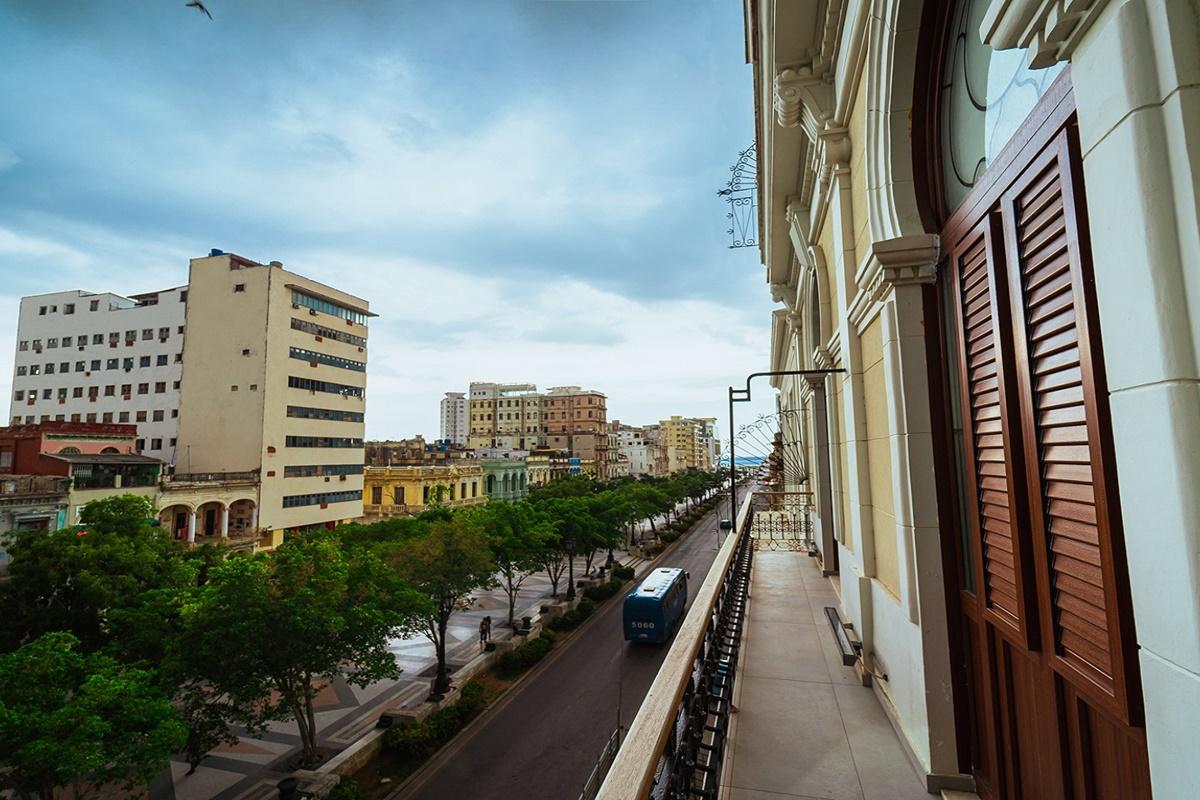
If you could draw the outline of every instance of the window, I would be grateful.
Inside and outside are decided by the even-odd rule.
[[[155,393],[166,393],[166,382],[155,382]]]
[[[0,451],[0,467],[12,467],[12,462],[13,452],[10,450]]]
[[[249,348],[245,348],[241,350],[241,355],[245,357],[245,356],[249,356],[251,352]]]
[[[154,338],[154,328],[147,328],[142,330],[142,340],[150,340]]]
[[[156,358],[156,366],[168,366],[168,354],[159,354]]]
[[[160,422],[164,420],[164,416],[165,414],[164,410],[159,409],[152,412],[152,421],[156,422]]]
[[[137,337],[137,330],[127,330],[124,337],[126,342],[129,343],[136,341]]]
[[[184,334],[185,328],[184,324],[177,327],[177,333],[181,335]]]
[[[86,371],[87,367],[87,361],[77,361],[75,364],[75,372],[81,372]]]
[[[27,415],[25,418],[25,423],[28,424],[33,424],[35,417],[31,415]]]
[[[136,422],[147,422],[147,411],[143,410],[136,411]]]
[[[74,314],[75,308],[75,304],[71,303],[67,303],[69,304],[64,304],[63,309],[63,314]]]
[[[14,401],[20,401],[24,400],[24,396],[25,394],[24,390],[16,390],[14,393]]]
[[[322,392],[362,398],[364,394],[364,388],[324,381],[300,378],[295,376],[289,376],[287,385],[291,388],[305,389],[315,392]]]
[[[43,399],[50,399],[51,397],[52,390],[48,388],[43,389]],[[62,395],[65,399],[65,390],[60,390],[62,393]]]
[[[152,362],[151,356],[147,355],[145,356],[141,356],[139,360],[139,367],[144,368],[150,367]]]
[[[49,375],[54,374],[55,370],[55,365],[52,363],[47,363],[45,366],[45,374]]]
[[[348,437],[289,436],[285,436],[285,443],[286,447],[309,447],[332,448],[360,448],[364,445],[362,438]]]
[[[188,293],[187,290],[182,290],[179,295],[179,302],[186,302]]]
[[[34,339],[32,343],[33,348],[36,352],[40,352],[42,349],[42,339]]]
[[[92,344],[97,345],[103,344],[104,340],[103,334],[93,334],[92,340]]]
[[[288,352],[292,358],[307,361],[311,363],[319,363],[350,370],[362,372],[366,372],[366,363],[295,347],[291,347]]]
[[[329,420],[333,421],[364,422],[364,414],[359,412],[296,406],[287,406],[287,416],[297,418]]]
[[[28,340],[21,340],[19,343],[19,351],[27,351],[29,346]]]
[[[70,422],[82,422],[81,415],[82,414],[76,413],[70,415]]]
[[[301,495],[286,496],[282,497],[282,506],[286,508],[344,502],[361,502],[362,494],[358,491],[340,491]]]
[[[127,371],[132,370],[134,364],[134,360],[132,357],[123,359],[122,366]]]
[[[99,371],[101,368],[101,362],[99,359],[95,359],[90,362],[90,369],[93,371]]]
[[[292,318],[291,323],[291,328],[317,336],[347,343],[364,349],[368,341],[364,338],[319,325],[310,321]]]
[[[83,387],[77,387],[73,387],[72,392],[72,398],[81,398],[83,395]]]
[[[88,394],[89,398],[94,398],[98,397],[100,386],[89,386],[88,389]]]
[[[149,393],[149,383],[139,383],[137,386],[137,395],[144,395]]]
[[[120,364],[118,359],[112,358],[106,360],[106,369],[118,369]]]
[[[120,336],[119,332],[109,332],[109,343],[113,345],[117,344],[119,342]]]
[[[42,305],[44,306],[40,306],[39,310],[39,314],[40,316],[44,316],[46,314],[47,310],[47,306]]]
[[[382,494],[382,486],[373,486],[371,490],[372,492],[372,504],[377,505],[381,505],[383,501]],[[285,467],[285,477],[287,471]],[[7,452],[5,455],[9,455]]]
[[[293,304],[307,307],[313,310],[333,315],[363,325],[367,325],[367,315],[363,312],[326,300],[318,298],[297,290],[293,290],[292,295]]]
[[[87,413],[86,416],[85,421],[89,423],[93,423],[97,422],[97,417],[96,413]]]
[[[102,415],[102,423],[113,423],[113,412],[104,412]]]
[[[170,327],[160,327],[158,330],[158,336],[160,340],[165,340],[169,338],[170,332]]]
[[[120,423],[128,423],[130,420],[130,413],[127,411],[120,411],[118,417]]]
[[[150,450],[162,450],[162,438],[152,438]]]
[[[172,386],[173,390],[179,390],[181,382],[178,380],[174,380]],[[251,389],[254,390],[258,387],[252,384]]]
[[[73,342],[73,337],[69,336],[63,336],[62,339],[62,347],[68,347],[72,346]]]
[[[239,390],[237,385],[231,385],[230,390],[231,392],[235,392]]]
[[[169,446],[173,448],[176,446],[177,439],[173,437],[169,439]]]
[[[174,419],[178,417],[178,409],[172,409],[171,412],[171,418]]]
[[[245,292],[245,286],[244,282],[239,284],[235,284],[233,291],[236,293]]]
[[[177,363],[181,363],[182,361],[182,353],[175,353],[174,356],[174,362]]]
[[[145,440],[141,438],[137,438],[135,444],[135,450],[140,453],[145,450]]]
[[[89,311],[97,311],[99,307],[99,300],[91,300],[89,304]]]
[[[17,367],[17,376],[24,376],[27,374],[28,370],[27,366],[22,365]]]
[[[297,465],[284,467],[284,477],[309,477],[355,475],[363,474],[364,468],[362,464],[343,464],[341,465]]]
[[[121,387],[121,394],[124,396],[128,396],[132,394],[132,384],[122,384]]]

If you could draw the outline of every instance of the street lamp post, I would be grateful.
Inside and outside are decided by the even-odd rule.
[[[791,376],[824,375],[844,373],[845,369],[790,370],[757,372],[747,376],[744,390],[730,386],[728,390],[730,441],[729,445],[730,459],[730,488],[731,504],[730,517],[732,526],[736,526],[736,516],[738,511],[734,411],[734,402],[749,402],[751,398],[751,382],[753,378],[763,376]]]

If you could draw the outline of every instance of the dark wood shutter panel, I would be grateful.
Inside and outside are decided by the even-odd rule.
[[[974,491],[971,498],[973,521],[981,546],[978,556],[984,608],[1021,640],[1029,638],[1025,611],[1020,550],[1013,524],[1023,506],[1020,473],[1010,465],[1007,423],[1016,389],[1006,377],[1004,350],[1008,335],[1004,317],[1007,313],[1007,286],[996,278],[1004,275],[1000,230],[995,220],[988,216],[958,242],[953,255],[962,348],[965,358],[963,381],[963,406],[969,417],[967,433],[972,445],[969,472]]]
[[[1120,513],[1101,492],[1104,471],[1093,375],[1088,350],[1088,328],[1080,265],[1080,246],[1064,132],[1013,185],[1001,201],[1009,249],[1012,304],[1019,363],[1025,363],[1020,378],[1027,423],[1023,425],[1029,466],[1028,479],[1033,534],[1047,585],[1042,597],[1050,632],[1045,645],[1065,671],[1087,679],[1073,681],[1125,715],[1118,653],[1122,652],[1122,632],[1117,609],[1110,519]]]

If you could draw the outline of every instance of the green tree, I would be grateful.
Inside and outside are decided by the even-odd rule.
[[[302,763],[311,764],[317,760],[315,696],[338,676],[359,687],[400,674],[394,657],[387,648],[388,640],[410,624],[418,601],[374,555],[364,550],[345,553],[334,533],[318,533],[290,539],[272,553],[231,559],[213,569],[210,582],[197,591],[196,601],[183,609],[183,631],[172,645],[181,670],[219,698],[221,713],[230,715],[251,730],[261,730],[270,720],[295,719],[302,743]],[[201,722],[214,709],[200,707]]]
[[[420,600],[413,629],[427,636],[435,646],[438,663],[433,695],[444,694],[449,687],[446,652],[446,632],[450,616],[454,611],[470,607],[474,590],[494,585],[494,564],[485,533],[461,517],[449,520],[433,522],[426,535],[402,544],[391,550],[386,556],[400,579],[413,588]]]
[[[46,634],[0,659],[0,789],[11,790],[19,797],[52,800],[57,789],[69,789],[75,799],[110,796],[115,785],[128,790],[145,785],[166,766],[170,755],[185,745],[186,729],[150,671],[123,667],[106,655],[79,653],[79,641],[67,632]]]
[[[526,502],[512,504],[493,500],[485,506],[471,509],[464,516],[483,531],[508,602],[507,621],[510,627],[514,625],[515,606],[517,595],[526,580],[541,568],[543,555],[553,542],[553,524]]]
[[[50,533],[18,532],[11,546],[10,579],[0,584],[0,650],[11,650],[50,631],[69,631],[79,640],[85,653],[101,648],[110,640],[109,617],[136,602],[141,593],[152,588],[186,585],[195,581],[197,573],[182,557],[182,547],[148,523],[151,508],[146,498],[124,495],[91,502],[83,509],[83,530],[66,529]]]

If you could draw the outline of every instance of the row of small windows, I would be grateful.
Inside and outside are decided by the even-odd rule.
[[[39,307],[39,316],[44,316],[48,313],[58,313],[58,305],[43,305]],[[76,303],[64,303],[62,307],[62,313],[65,315],[73,315],[76,310]],[[89,311],[95,312],[99,310],[101,301],[100,299],[93,299],[89,301]],[[180,292],[179,299],[180,302],[186,302],[187,296],[187,290]],[[157,304],[157,295],[153,302],[146,304]]]
[[[289,376],[287,385],[291,388],[304,389],[315,392],[322,392],[362,398],[364,394],[364,388],[325,381]]]
[[[293,289],[292,298],[293,305],[304,306],[311,309],[336,316],[365,326],[367,322],[367,315],[361,312]]]
[[[131,357],[102,359],[80,360],[73,362],[75,372],[91,372],[103,369],[112,370],[120,369],[131,370],[135,367],[144,368],[168,366],[172,363],[171,354],[159,354],[155,356],[147,355],[138,357],[135,365],[135,359]],[[18,365],[16,369],[17,376],[46,374],[67,373],[71,371],[72,362],[59,362],[56,367],[55,363],[24,365]],[[174,363],[182,362],[182,353],[174,353]]]
[[[342,464],[340,465],[296,465],[284,467],[284,477],[313,477],[359,475],[364,473],[364,464]]]
[[[60,387],[56,390],[49,388],[41,389],[41,399],[48,400],[56,397],[60,400],[65,400],[69,396],[73,398],[83,398],[85,390],[89,399],[95,399],[101,396],[106,397],[117,397],[117,385],[106,385],[102,387],[98,386],[82,387],[78,386],[70,388]],[[38,389],[14,390],[14,400],[33,402],[38,398]],[[121,384],[119,395],[126,399],[133,395],[133,384]],[[167,381],[161,381],[153,383],[153,394],[163,394],[167,392]],[[151,383],[137,383],[136,394],[141,395],[147,395],[151,393]],[[180,381],[175,381],[171,384],[173,390],[178,390],[180,386]]]
[[[361,492],[355,491],[331,492],[285,496],[281,499],[284,508],[291,508],[332,503],[361,501]]]
[[[291,328],[297,330],[317,336],[330,339],[365,348],[367,342],[365,338],[341,331],[328,328],[306,320],[291,318]]]
[[[360,412],[297,406],[287,406],[287,416],[295,418],[314,419],[333,421],[341,421],[362,423],[364,419],[364,414]]]
[[[37,422],[48,422],[52,420],[58,422],[70,421],[76,423],[82,422],[111,424],[116,423],[131,423],[130,412],[120,412],[119,418],[114,420],[114,415],[111,411],[99,415],[95,413],[82,414],[78,413],[67,415],[63,414],[53,415],[28,415],[23,418],[25,424],[33,424]],[[146,411],[136,411],[138,422],[146,422]],[[22,418],[19,414],[11,418],[11,424],[17,425],[22,423]],[[153,421],[163,421],[162,411],[155,411]],[[138,440],[137,449],[144,450],[144,440]],[[171,438],[169,442],[171,447],[175,446],[176,438]],[[160,444],[150,449],[162,449]],[[151,442],[161,442],[161,439],[152,439]],[[173,418],[176,412],[172,412]]]
[[[295,347],[289,347],[289,355],[293,358],[308,361],[312,363],[320,363],[345,369],[362,372],[366,372],[366,363]]]
[[[45,349],[52,349],[60,347],[87,346],[89,342],[89,337],[86,333],[75,336],[50,337],[45,340]],[[21,340],[18,344],[19,351],[26,351],[32,349],[40,352],[43,348],[43,340],[39,339]],[[155,339],[155,328],[145,328],[140,330],[142,342]],[[158,327],[157,332],[157,338],[161,341],[165,341],[170,337],[171,327]],[[137,341],[139,331],[135,330],[124,331],[124,342],[131,343]],[[96,333],[91,335],[91,345],[105,345],[105,333]],[[109,332],[106,339],[110,345],[118,344],[121,340],[121,332]],[[184,334],[184,325],[179,325],[176,330],[180,334]]]
[[[308,436],[285,436],[285,445],[289,447],[349,448],[363,448],[363,439],[355,437],[330,437]]]

